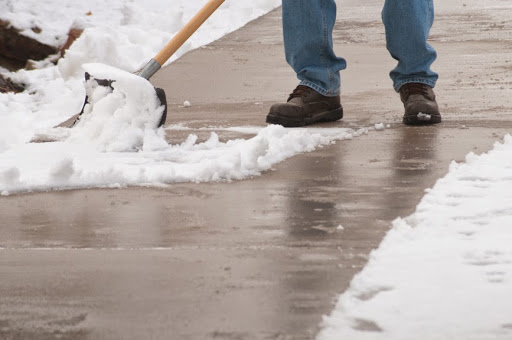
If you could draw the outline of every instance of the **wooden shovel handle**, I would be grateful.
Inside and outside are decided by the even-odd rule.
[[[186,24],[164,47],[154,58],[161,66],[180,48],[201,25],[210,17],[225,0],[209,0],[209,2]]]

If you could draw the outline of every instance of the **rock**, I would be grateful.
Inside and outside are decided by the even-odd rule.
[[[27,70],[31,70],[35,69],[40,68],[44,65],[50,63],[56,64],[60,58],[64,57],[66,50],[72,45],[74,41],[80,37],[83,31],[83,28],[76,28],[72,27],[68,33],[68,37],[66,41],[59,49],[59,53],[52,55],[48,57],[42,62],[30,59],[26,63],[24,68]]]
[[[41,60],[46,58],[50,55],[58,53],[59,49],[42,43],[38,41],[20,34],[20,31],[11,26],[9,22],[0,20],[0,53],[3,57],[20,62],[25,63],[30,59],[35,60]],[[37,30],[39,28],[33,28]]]
[[[23,86],[13,83],[10,79],[6,78],[0,74],[0,92],[3,93],[12,92],[16,93],[21,92],[24,90]]]
[[[69,30],[66,42],[59,48],[49,46],[29,37],[23,35],[6,21],[0,20],[0,66],[1,66],[11,71],[15,71],[22,68],[29,70],[38,68],[47,63],[57,63],[58,59],[64,56],[65,52],[72,44],[83,33],[83,28],[77,28],[73,27]],[[22,85],[15,84],[0,75],[0,92],[20,92],[25,89]],[[32,27],[33,32],[41,32],[41,28],[37,27]],[[44,59],[44,62],[38,62]]]

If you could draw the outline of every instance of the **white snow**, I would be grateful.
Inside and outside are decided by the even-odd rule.
[[[340,296],[335,310],[324,321],[318,340],[353,339],[359,340],[374,339],[408,340],[414,338],[425,340],[472,339],[512,339],[512,207],[512,137],[507,135],[503,144],[497,143],[491,152],[478,156],[469,153],[464,164],[452,163],[448,174],[437,182],[422,200],[413,214],[405,219],[398,218],[378,249],[372,252],[368,264],[353,280],[349,289]]]
[[[417,114],[417,117],[419,121],[430,121],[431,119],[431,115],[429,114],[423,113],[421,112]]]
[[[383,124],[385,123],[378,123],[374,125],[375,130],[378,131],[382,131],[386,129],[385,125]]]
[[[149,81],[141,77],[106,65],[94,63],[96,64],[84,64],[84,68],[92,78],[86,82],[86,90],[89,100],[80,119],[72,129],[66,129],[70,133],[66,140],[71,143],[94,144],[99,151],[112,152],[132,151],[154,149],[155,145],[147,145],[157,140],[157,147],[166,147],[162,131],[157,129],[165,107],[159,102],[154,88]],[[98,85],[95,79],[116,79],[112,84],[112,88],[105,86]]]
[[[270,170],[273,165],[299,153],[314,151],[318,147],[344,138],[347,134],[347,129],[325,129],[322,134],[306,129],[287,129],[274,125],[265,128],[260,127],[257,135],[247,140],[241,139],[220,142],[216,133],[212,131],[210,138],[202,143],[197,143],[197,136],[192,134],[180,145],[167,145],[162,134],[156,133],[142,136],[143,144],[139,152],[103,152],[103,143],[99,150],[96,143],[86,143],[87,139],[67,140],[65,142],[20,144],[0,153],[0,188],[9,192],[74,188],[105,187],[117,187],[127,185],[153,184],[179,182],[197,182],[238,180],[257,175],[263,171]],[[117,147],[114,143],[110,148]]]
[[[109,1],[97,0],[80,1],[76,0],[3,0],[0,4],[0,19],[7,21],[24,34],[51,46],[59,47],[65,42],[70,27],[95,28],[92,32],[87,32],[89,43],[95,53],[106,47],[106,51],[93,57],[107,57],[107,53],[125,58],[127,54],[118,52],[130,52],[127,59],[136,63],[140,61],[131,57],[146,58],[152,56],[200,9],[207,2],[200,0],[175,0],[171,1],[155,0],[113,0]],[[227,0],[199,30],[199,34],[191,38],[182,53],[191,48],[196,48],[214,40],[244,25],[248,21],[264,14],[281,3],[276,0],[254,0],[250,2]],[[78,51],[75,46],[74,53],[89,53],[85,50]]]

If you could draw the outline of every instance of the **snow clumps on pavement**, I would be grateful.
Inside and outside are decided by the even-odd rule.
[[[257,127],[257,136],[247,139],[237,139],[221,142],[215,132],[211,133],[210,138],[203,142],[198,142],[198,137],[192,134],[180,145],[168,145],[162,133],[156,133],[150,142],[151,148],[143,148],[137,152],[103,152],[93,143],[77,143],[72,139],[61,142],[21,144],[0,154],[0,191],[17,192],[25,191],[101,187],[118,187],[128,185],[158,185],[177,182],[198,182],[239,180],[260,174],[271,169],[273,165],[297,154],[311,151],[347,137],[367,133],[366,129],[355,131],[343,128],[325,129],[288,129],[275,125],[264,127]],[[113,144],[126,147],[130,144]],[[84,127],[84,132],[92,131]]]

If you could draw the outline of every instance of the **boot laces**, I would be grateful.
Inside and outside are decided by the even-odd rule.
[[[289,96],[288,101],[292,99],[293,98],[300,97],[305,93],[311,90],[309,87],[302,85],[298,85]]]
[[[430,87],[428,85],[420,83],[410,83],[403,86],[403,91],[402,91],[405,97],[406,98],[407,98],[411,95],[419,94],[425,97],[429,97],[429,91]]]

